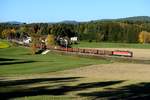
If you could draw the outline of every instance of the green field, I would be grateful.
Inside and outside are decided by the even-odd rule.
[[[46,73],[58,71],[68,69],[76,68],[80,67],[94,64],[109,63],[109,61],[102,60],[96,59],[82,58],[74,56],[67,56],[58,54],[51,52],[47,53],[49,54],[44,55],[38,54],[40,55],[32,55],[30,54],[30,50],[29,48],[17,47],[12,47],[10,48],[0,49],[0,75],[3,76],[9,75],[13,75],[22,74],[20,75],[27,74],[33,74]]]
[[[29,48],[17,47],[8,47],[6,48],[1,48],[0,51],[0,98],[3,100],[62,100],[97,100],[102,99],[106,100],[113,99],[122,99],[126,100],[126,98],[133,99],[137,99],[141,98],[142,99],[150,97],[149,92],[150,83],[148,77],[150,72],[149,69],[150,69],[148,64],[144,64],[122,63],[111,61],[99,59],[81,58],[83,57],[64,55],[58,54],[50,51],[48,54],[44,55],[38,54],[33,56]],[[11,45],[6,42],[2,42],[8,45]],[[105,43],[109,45],[112,43]],[[111,47],[115,46],[113,43]],[[84,44],[90,44],[85,42]],[[78,44],[81,46],[82,48],[82,44]],[[70,68],[72,70],[66,70]]]
[[[87,65],[104,64],[111,63],[110,61],[95,59],[86,58],[82,58],[75,56],[69,56],[65,55],[57,54],[53,52],[49,52],[48,54],[44,55],[39,54],[37,55],[32,55],[30,50],[29,48],[17,47],[12,47],[6,48],[0,49],[0,79],[4,79],[6,77],[24,77],[28,76],[37,75],[47,74],[53,72],[62,71],[68,69],[72,69],[87,66]],[[14,98],[15,97],[7,96],[11,92],[12,92],[16,94],[15,91],[20,91],[25,92],[27,87],[26,86],[26,82],[30,85],[31,83],[31,87],[35,87],[37,84],[40,85],[42,81],[46,84],[50,81],[53,81],[53,83],[49,84],[49,86],[53,86],[55,84],[57,84],[57,82],[55,83],[55,81],[59,81],[65,84],[65,80],[74,80],[74,77],[60,78],[62,77],[58,78],[44,78],[40,79],[36,78],[32,80],[24,79],[26,80],[11,81],[0,81],[0,97],[6,99],[10,98]],[[74,96],[52,96],[42,95],[42,96],[19,98],[19,100],[21,99],[25,100],[28,99],[35,100],[40,99],[38,100],[45,99],[50,99],[61,100],[59,99],[69,100],[74,98]],[[2,42],[2,44],[4,44],[8,45],[10,44],[6,42]],[[46,83],[44,82],[45,80],[46,82]],[[21,85],[22,83],[22,87]],[[6,94],[6,98],[5,96]]]
[[[0,49],[3,48],[8,48],[9,47],[9,43],[8,42],[3,40],[4,41],[0,41]]]
[[[100,42],[94,42],[80,41],[79,44],[76,44],[72,46],[74,47],[78,47],[78,48],[82,47],[93,48],[128,48],[143,49],[150,49],[150,44],[145,44],[131,43],[114,43]]]

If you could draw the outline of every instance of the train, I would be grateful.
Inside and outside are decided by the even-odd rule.
[[[55,50],[59,51],[72,52],[80,53],[87,54],[103,55],[106,56],[104,55],[109,56],[118,56],[129,57],[133,57],[133,52],[129,51],[120,50],[116,50],[110,51],[112,50],[106,50],[94,49],[80,48],[72,48],[68,47],[56,46],[47,46],[44,44],[36,44],[36,48],[37,48],[41,51],[43,51],[47,49]],[[27,44],[21,44],[17,41],[12,41],[10,42],[14,42],[24,46],[28,47],[31,45]]]
[[[59,47],[60,46],[53,48],[48,48],[47,46],[47,49],[52,49],[60,51],[73,52],[80,53],[91,54],[100,55],[115,56],[131,57],[133,57],[133,52],[129,51],[119,50],[110,51],[112,50],[106,50],[94,49],[80,48],[69,48]]]

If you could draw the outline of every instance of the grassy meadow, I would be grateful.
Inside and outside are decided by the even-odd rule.
[[[45,55],[37,54],[39,55],[32,55],[31,52],[30,48],[18,47],[9,47],[11,48],[6,48],[0,49],[0,76],[14,75],[21,74],[19,75],[28,74],[33,74],[46,73],[59,71],[69,69],[76,68],[89,65],[105,63],[109,63],[109,61],[96,59],[82,58],[75,56],[70,56],[62,55],[51,52]]]
[[[0,41],[0,49],[3,48],[8,48],[9,47],[9,43],[6,41]]]
[[[148,64],[135,64],[114,62],[107,60],[98,59],[84,58],[76,56],[63,55],[55,53],[50,51],[48,54],[44,55],[38,54],[32,56],[30,48],[19,47],[15,47],[5,41],[1,41],[0,56],[0,98],[3,100],[97,100],[104,99],[102,100],[117,99],[124,99],[122,100],[131,99],[140,99],[138,98],[145,99],[150,98],[149,91],[150,86],[149,77],[150,69]],[[101,47],[102,45],[107,47],[116,47],[115,43],[94,43],[82,42],[76,46],[81,47],[85,46],[86,47]],[[142,47],[140,44],[136,44],[140,46],[138,48],[150,48],[145,45]],[[125,46],[130,47],[130,43]]]
[[[93,48],[128,48],[143,49],[150,49],[150,44],[146,44],[132,43],[111,43],[107,42],[109,43],[105,42],[93,42],[95,41],[91,42],[85,41],[80,41],[79,44],[74,44],[73,47],[78,47],[78,48],[82,47]]]

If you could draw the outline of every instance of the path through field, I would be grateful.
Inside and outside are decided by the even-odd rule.
[[[114,63],[112,64],[108,64],[94,65],[81,68],[79,68],[71,70],[63,71],[63,74],[61,75],[65,74],[63,75],[74,76],[83,77],[94,78],[92,79],[96,78],[107,80],[139,80],[150,81],[150,65],[148,64],[137,64],[121,63]]]

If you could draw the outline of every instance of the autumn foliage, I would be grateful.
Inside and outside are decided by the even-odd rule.
[[[16,30],[14,29],[4,29],[2,32],[2,37],[5,38],[10,39],[15,38],[15,36]]]
[[[46,45],[51,46],[53,46],[55,44],[54,35],[52,35],[48,34],[46,40]]]
[[[36,54],[36,48],[37,50],[36,46],[36,45],[37,44],[33,43],[31,45],[31,51],[33,55]]]
[[[150,43],[150,32],[144,31],[143,31],[139,33],[139,42],[142,43]]]

